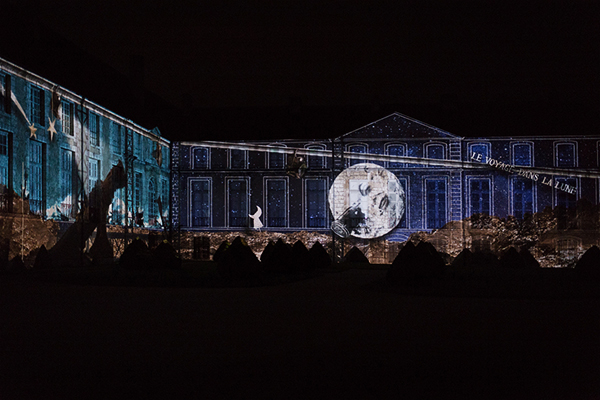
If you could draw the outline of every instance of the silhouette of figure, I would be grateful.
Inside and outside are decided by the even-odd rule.
[[[263,226],[262,222],[260,220],[261,214],[262,216],[262,211],[260,207],[258,205],[257,207],[257,212],[254,214],[249,216],[253,221],[253,228],[256,229],[260,230]]]

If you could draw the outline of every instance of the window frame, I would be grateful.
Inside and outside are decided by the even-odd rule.
[[[250,177],[244,176],[232,176],[230,177],[226,177],[225,182],[225,197],[226,207],[225,224],[227,228],[233,228],[240,229],[249,227],[248,220],[249,222],[250,196],[250,184],[251,182]],[[246,200],[246,211],[240,213],[245,215],[247,219],[246,221],[246,225],[242,226],[235,226],[231,225],[230,217],[231,209],[230,198],[229,194],[231,193],[230,188],[231,182],[235,181],[244,181],[246,185],[245,202]]]
[[[268,177],[264,177],[263,181],[264,205],[264,209],[265,211],[263,220],[264,222],[264,226],[268,228],[285,228],[289,227],[289,180],[287,176],[279,177],[270,176]],[[273,225],[270,223],[271,213],[272,212],[271,207],[269,204],[269,200],[272,196],[270,194],[269,183],[273,181],[282,182],[284,183],[283,197],[284,196],[283,202],[284,206],[283,215],[284,213],[284,221],[283,225]]]

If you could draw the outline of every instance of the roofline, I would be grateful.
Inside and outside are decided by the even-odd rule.
[[[459,139],[464,139],[463,137],[452,134],[444,130],[428,124],[414,118],[405,115],[398,112],[393,113],[388,115],[375,121],[369,123],[352,131],[346,133],[340,136],[336,137],[336,139],[343,139],[344,137],[369,126],[370,125],[375,124],[394,115],[396,115],[406,119],[410,120],[428,128],[444,134],[448,135],[452,138]]]
[[[32,72],[9,61],[0,57],[0,72],[5,71],[13,75],[25,80],[51,92],[60,87],[60,93],[62,97],[76,104],[79,104],[104,117],[118,123],[143,135],[156,139],[163,142],[163,144],[169,145],[170,141],[164,137],[155,135],[151,129],[145,128],[130,120],[80,95]]]

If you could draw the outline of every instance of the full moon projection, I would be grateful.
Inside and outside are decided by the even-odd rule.
[[[368,163],[360,163],[346,169],[337,176],[329,192],[328,199],[331,211],[334,219],[331,228],[334,233],[343,238],[351,236],[364,239],[370,239],[382,236],[391,231],[401,220],[405,211],[405,192],[398,179],[394,174],[379,165]]]

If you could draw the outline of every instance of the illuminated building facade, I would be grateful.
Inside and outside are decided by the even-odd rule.
[[[484,214],[502,217],[513,216],[520,219],[549,207],[573,208],[582,198],[596,205],[599,200],[600,137],[507,137],[469,138],[457,136],[398,113],[393,114],[332,140],[302,140],[256,141],[240,143],[192,142],[173,143],[173,223],[184,230],[202,232],[245,230],[253,225],[249,216],[261,211],[261,230],[274,232],[309,231],[326,233],[338,223],[346,212],[350,229],[341,229],[339,235],[365,239],[379,238],[393,242],[405,241],[413,232],[432,231],[475,214]],[[298,175],[290,164],[295,155],[302,158],[306,168]],[[393,177],[388,186],[374,181],[389,172]],[[394,215],[376,223],[376,215]],[[345,172],[347,176],[343,182],[335,183]],[[393,214],[388,212],[390,205],[395,205]]]
[[[7,61],[0,59],[0,188],[2,189],[0,207],[1,212],[13,212],[13,195],[27,199],[30,211],[46,219],[72,221],[85,205],[90,192],[100,180],[104,180],[111,169],[121,161],[127,175],[127,186],[117,190],[109,211],[108,222],[112,224],[126,224],[126,203],[129,207],[127,223],[133,226],[162,227],[169,211],[169,178],[170,142],[161,136],[158,129],[148,130],[74,93]]]

